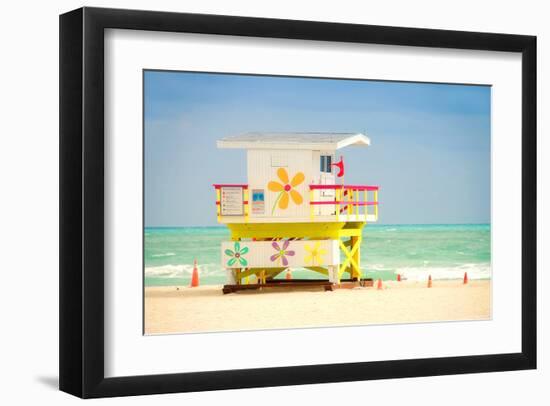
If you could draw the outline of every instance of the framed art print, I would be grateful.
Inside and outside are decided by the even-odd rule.
[[[527,36],[160,12],[83,8],[60,16],[60,179],[61,183],[60,334],[60,389],[84,398],[527,369],[536,368],[536,38]]]

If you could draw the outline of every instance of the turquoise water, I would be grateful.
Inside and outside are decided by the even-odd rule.
[[[364,229],[361,250],[361,266],[365,277],[380,278],[384,280],[395,279],[397,273],[409,280],[426,280],[429,274],[434,279],[459,279],[467,272],[470,279],[487,279],[491,278],[490,255],[490,225],[369,225]],[[225,284],[225,272],[220,265],[220,241],[229,239],[229,233],[226,227],[186,227],[182,228],[145,228],[145,286],[188,285],[190,281],[195,257],[199,264],[201,284]],[[309,271],[296,269],[292,271],[295,278],[319,278],[319,275]]]

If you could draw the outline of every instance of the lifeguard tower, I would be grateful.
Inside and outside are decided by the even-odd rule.
[[[218,222],[227,225],[231,234],[231,241],[222,241],[221,254],[222,265],[227,271],[228,280],[223,293],[246,289],[257,289],[265,286],[322,285],[329,291],[336,287],[364,284],[360,265],[362,230],[367,223],[378,220],[378,186],[344,184],[345,168],[343,157],[335,154],[341,149],[347,147],[366,147],[370,145],[369,137],[360,133],[248,133],[222,139],[217,142],[218,148],[245,149],[247,154],[247,184],[215,184]],[[282,278],[274,277],[293,268],[304,268],[320,275],[320,279],[313,280]]]

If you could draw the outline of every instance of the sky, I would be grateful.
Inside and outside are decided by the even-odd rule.
[[[227,136],[250,132],[364,132],[371,140],[371,146],[364,148],[349,148],[336,151],[346,158],[346,183],[379,185],[379,224],[455,224],[490,223],[490,110],[491,88],[486,86],[262,76],[182,72],[144,71],[144,196],[145,226],[216,226],[214,183],[246,183],[246,150],[216,149],[216,140]]]

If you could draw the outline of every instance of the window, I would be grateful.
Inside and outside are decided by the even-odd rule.
[[[263,189],[259,190],[255,189],[252,191],[253,201],[254,202],[263,202],[264,200],[264,191]]]
[[[321,155],[320,158],[320,170],[321,172],[330,173],[332,172],[332,156],[330,155]]]
[[[255,215],[263,215],[265,211],[265,201],[264,203],[265,198],[264,189],[252,189],[252,214]]]

